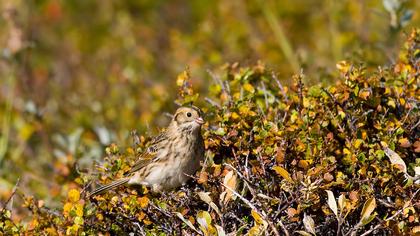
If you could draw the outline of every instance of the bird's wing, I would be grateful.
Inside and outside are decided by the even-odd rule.
[[[164,132],[153,138],[150,145],[145,151],[139,158],[136,163],[135,163],[127,174],[130,174],[137,171],[152,162],[155,158],[158,151],[162,146],[163,141],[167,139],[166,135]]]

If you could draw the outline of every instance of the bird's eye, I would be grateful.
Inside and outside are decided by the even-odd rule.
[[[191,117],[193,115],[189,112],[187,112],[187,117]]]

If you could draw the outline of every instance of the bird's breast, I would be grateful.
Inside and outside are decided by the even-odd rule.
[[[202,159],[203,147],[202,140],[196,139],[188,135],[176,139],[170,140],[173,142],[168,142],[165,148],[162,148],[157,152],[155,162],[150,167],[149,174],[144,178],[143,182],[153,186],[158,185],[162,190],[175,188],[183,184],[190,178],[189,176],[194,174],[199,167],[200,161]]]

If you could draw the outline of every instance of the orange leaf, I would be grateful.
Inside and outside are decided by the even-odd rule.
[[[148,206],[149,202],[149,198],[145,196],[143,197],[141,197],[137,198],[137,202],[138,202],[141,208],[146,208]]]
[[[416,141],[413,145],[415,149],[414,151],[417,153],[419,153],[420,151],[420,141]]]
[[[410,141],[406,138],[402,138],[398,140],[399,143],[401,147],[406,148],[410,147],[411,145]]]

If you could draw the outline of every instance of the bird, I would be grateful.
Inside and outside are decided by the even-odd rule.
[[[194,106],[185,106],[177,109],[166,129],[154,138],[152,139],[151,143],[141,155],[137,161],[125,175],[126,176],[93,190],[88,196],[91,197],[105,192],[122,185],[137,186],[141,185],[150,187],[152,191],[159,192],[174,189],[184,184],[200,167],[200,162],[204,160],[204,155],[205,149],[204,144],[204,140],[201,133],[201,126],[205,123],[200,109]]]

